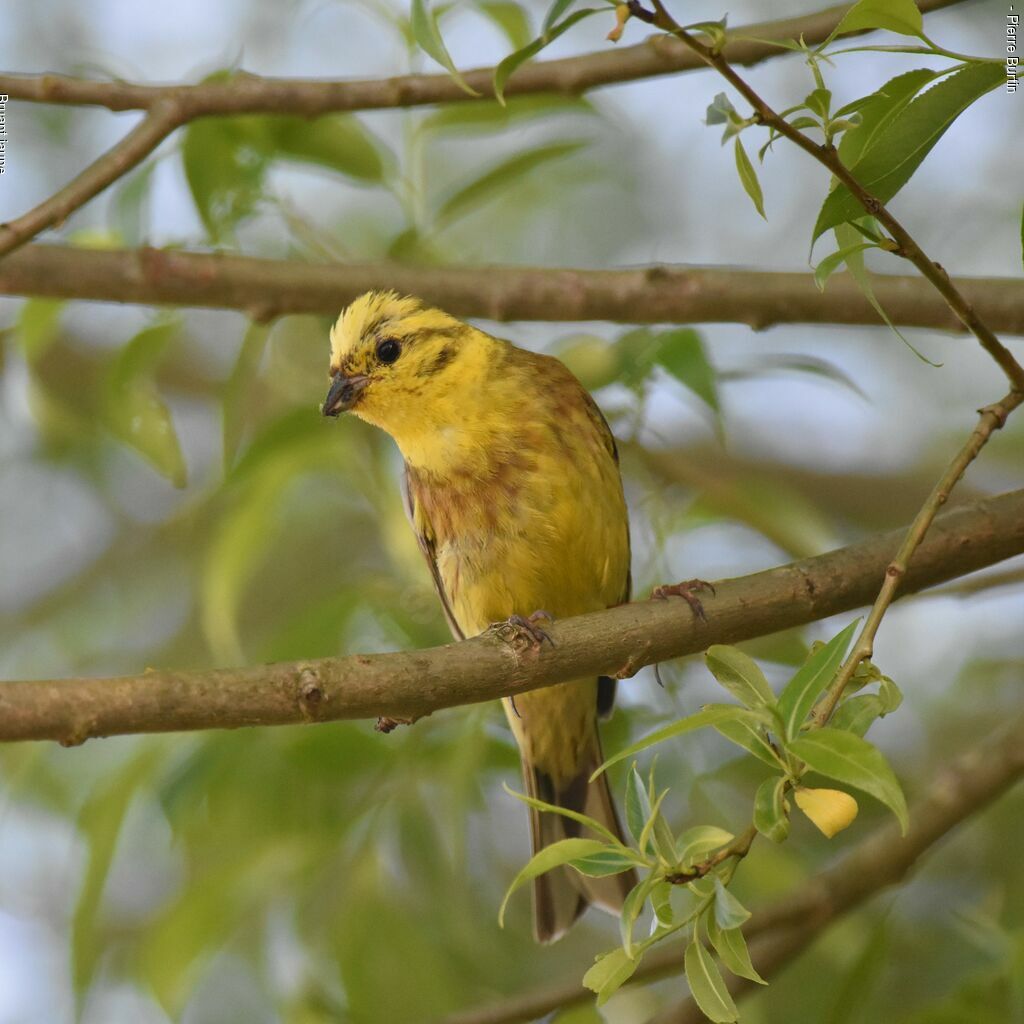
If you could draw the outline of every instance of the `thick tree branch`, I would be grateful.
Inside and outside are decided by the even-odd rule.
[[[1001,730],[958,759],[934,782],[922,799],[911,806],[909,834],[901,838],[894,823],[881,827],[832,867],[813,876],[795,893],[755,914],[744,929],[758,972],[770,977],[808,946],[826,927],[885,888],[901,881],[933,845],[1024,777],[1024,745],[1019,741],[1024,719]],[[443,1024],[526,1024],[558,1009],[593,1000],[593,994],[575,979],[478,1009],[461,1012],[445,1018]],[[682,973],[682,951],[678,946],[662,948],[646,956],[629,983],[648,982],[669,975]],[[704,1019],[689,998],[664,1010],[657,1024],[703,1024]],[[729,976],[734,995],[750,990],[754,984]]]
[[[717,584],[717,595],[703,599],[708,621],[695,620],[682,600],[640,602],[552,624],[550,631],[556,646],[523,651],[498,628],[470,640],[429,650],[348,657],[215,671],[149,671],[136,677],[0,682],[0,740],[54,739],[68,744],[106,735],[379,717],[414,719],[443,708],[517,694],[569,678],[602,674],[629,675],[643,666],[703,650],[712,643],[732,643],[812,621],[861,606],[870,600],[902,532],[896,531],[787,566]],[[960,507],[938,518],[918,551],[901,588],[906,594],[953,578],[1024,552],[1024,489]]]
[[[448,74],[410,75],[384,79],[339,81],[278,79],[241,74],[229,81],[163,86],[89,80],[53,74],[35,75],[0,74],[0,91],[15,100],[68,105],[99,105],[115,111],[150,108],[171,98],[189,117],[252,113],[283,113],[313,116],[327,113],[463,102],[493,97],[493,67],[462,71],[463,79],[481,95],[468,95]],[[594,87],[704,68],[704,62],[679,41],[659,34],[637,45],[557,60],[528,63],[514,72],[504,90],[507,96],[547,93],[578,95]],[[743,26],[732,33],[724,51],[733,64],[749,66],[786,53],[777,43],[803,37],[809,45],[819,43],[827,37],[850,6],[845,3],[812,14]],[[918,0],[923,13],[963,2],[958,0]]]
[[[237,309],[260,321],[295,312],[336,316],[341,307],[365,290],[386,287],[419,296],[459,316],[505,320],[578,321],[600,320],[627,323],[737,322],[759,330],[781,323],[822,323],[878,326],[879,318],[848,274],[835,274],[824,295],[815,288],[810,274],[714,268],[655,266],[635,269],[599,270],[522,267],[416,267],[392,263],[340,264],[310,263],[152,249],[110,251],[32,244],[0,261],[0,294],[216,308]],[[963,325],[929,284],[919,277],[875,275],[874,291],[894,322],[903,326],[964,332]],[[1024,335],[1024,281],[1010,278],[981,278],[962,281],[963,292],[981,315],[1004,333]]]

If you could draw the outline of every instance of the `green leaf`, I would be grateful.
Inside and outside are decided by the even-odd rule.
[[[863,694],[846,699],[841,703],[830,721],[830,727],[840,730],[847,731],[863,737],[875,720],[884,714],[882,699],[876,694]]]
[[[692,827],[684,831],[678,838],[675,845],[678,864],[684,867],[690,867],[704,859],[707,854],[720,848],[733,840],[734,835],[716,826],[705,825]]]
[[[194,203],[206,229],[215,242],[229,237],[234,227],[254,211],[263,193],[263,183],[269,161],[264,119],[252,117],[203,118],[192,121],[185,130],[181,151],[184,172]],[[222,80],[225,76],[214,76],[214,80]]]
[[[636,922],[643,911],[647,898],[658,882],[657,876],[652,873],[648,875],[635,885],[626,896],[621,909],[619,927],[623,948],[630,957],[634,956],[632,937]]]
[[[582,874],[592,877],[602,877],[621,873],[634,867],[636,863],[635,858],[627,856],[616,850],[606,850],[586,856],[576,858],[569,862],[571,866]]]
[[[837,116],[842,116],[855,108],[860,118],[860,124],[855,128],[845,133],[839,145],[839,157],[845,165],[852,168],[871,147],[881,131],[902,111],[925,86],[949,71],[938,71],[926,68],[919,68],[902,74],[889,80],[875,92],[859,99],[837,111]]]
[[[582,985],[597,994],[597,1005],[601,1006],[632,976],[639,964],[639,960],[631,959],[624,949],[620,947],[596,958],[596,962],[585,974],[582,979]]]
[[[576,114],[597,115],[597,108],[583,97],[568,97],[539,94],[509,97],[504,103],[487,99],[472,103],[463,103],[442,107],[423,118],[419,125],[420,130],[428,132],[475,133],[506,131],[512,124],[529,119],[555,115]]]
[[[510,76],[523,64],[534,57],[551,42],[581,20],[595,13],[606,12],[607,8],[588,8],[577,11],[558,24],[545,31],[542,36],[504,59],[495,67],[493,83],[496,98],[503,103],[505,86]]]
[[[682,327],[659,332],[656,336],[655,361],[673,377],[699,397],[716,415],[721,413],[715,370],[708,357],[700,333],[691,328]]]
[[[902,832],[906,834],[909,822],[906,802],[899,783],[884,757],[872,744],[850,732],[825,727],[810,732],[790,744],[790,751],[815,771],[873,796],[891,809],[899,821]]]
[[[1003,64],[985,61],[966,65],[941,81],[902,109],[877,136],[871,147],[851,169],[859,184],[881,202],[886,203],[896,195],[948,128],[966,108],[1006,80]],[[839,184],[825,199],[814,228],[812,242],[830,228],[860,216],[863,211],[861,204],[844,185]]]
[[[573,140],[539,146],[513,156],[501,162],[451,195],[440,207],[437,216],[438,226],[445,226],[482,204],[506,191],[509,184],[540,167],[578,151],[588,143],[584,140]]]
[[[296,116],[275,116],[266,118],[268,156],[279,156],[308,164],[318,165],[367,183],[381,183],[385,174],[385,157],[380,143],[371,136],[358,119],[350,115],[329,115],[313,119]]]
[[[222,432],[225,473],[234,462],[247,421],[248,405],[251,395],[253,380],[257,376],[270,331],[269,325],[252,323],[247,329],[232,371],[225,384],[222,400]]]
[[[638,770],[636,762],[634,762],[627,777],[625,801],[625,814],[628,828],[635,841],[639,841],[652,810],[643,780]],[[641,849],[641,853],[646,854],[646,850]]]
[[[715,887],[714,910],[713,916],[718,926],[723,930],[727,930],[739,927],[750,918],[751,914],[725,886],[717,874],[714,879]]]
[[[518,48],[525,46],[532,37],[529,18],[525,9],[517,3],[510,0],[478,0],[478,7],[493,23],[499,27],[513,47]]]
[[[742,710],[732,706],[720,705],[709,705],[701,711],[659,729],[607,759],[591,776],[591,781],[614,764],[629,758],[655,744],[714,724],[725,719],[733,717]]]
[[[168,321],[143,329],[125,345],[114,360],[105,381],[103,415],[105,424],[118,438],[141,454],[159,473],[167,478],[177,487],[184,487],[186,482],[186,467],[170,412],[158,393],[152,378],[153,371],[179,330],[177,323]]]
[[[860,620],[851,623],[838,634],[814,652],[788,683],[779,697],[778,709],[783,721],[785,740],[791,740],[797,736],[808,714],[821,694],[833,679],[844,658],[854,632]]]
[[[819,290],[823,292],[828,279],[852,254],[862,252],[866,249],[873,248],[878,248],[877,244],[872,242],[858,242],[852,246],[837,250],[820,261],[814,271],[814,281]]]
[[[764,734],[765,723],[761,716],[751,711],[747,711],[742,715],[716,723],[713,727],[724,737],[747,751],[774,769],[780,768],[780,761]]]
[[[701,942],[699,936],[695,934],[684,955],[684,964],[686,976],[693,997],[698,1006],[708,1019],[716,1024],[729,1024],[738,1020],[738,1011],[720,973],[713,959]]]
[[[730,970],[734,975],[748,979],[762,985],[766,985],[767,981],[761,977],[752,964],[746,941],[741,929],[737,927],[724,930],[719,927],[714,914],[708,914],[706,920],[709,940],[726,968]]]
[[[60,321],[66,304],[64,300],[41,298],[30,298],[21,306],[15,330],[17,342],[27,363],[32,364],[39,360],[60,335]]]
[[[709,126],[729,123],[735,119],[740,120],[740,116],[725,93],[718,93],[706,110],[705,123]]]
[[[835,38],[842,35],[874,29],[884,29],[898,34],[922,37],[923,29],[922,15],[913,0],[859,0],[844,16],[839,23],[819,49],[823,49]]]
[[[572,6],[577,0],[553,0],[546,14],[542,24],[540,38],[546,43],[550,42],[552,37],[552,33],[559,20]]]
[[[568,864],[572,861],[608,850],[608,844],[599,840],[576,838],[570,838],[557,841],[540,850],[519,872],[507,890],[499,910],[498,919],[499,926],[503,927],[505,909],[512,895],[526,883],[554,868]]]
[[[578,822],[600,835],[616,846],[622,846],[617,837],[612,831],[602,824],[589,816],[562,806],[551,804],[533,797],[516,792],[503,783],[503,789],[509,794],[528,806],[547,813],[554,813]]]
[[[781,843],[789,836],[790,824],[785,805],[785,794],[786,778],[784,776],[765,779],[759,786],[755,796],[753,822],[758,831],[772,842]]]
[[[827,120],[830,115],[830,111],[832,95],[830,90],[823,88],[818,88],[811,92],[805,99],[804,104],[806,108],[823,120]]]
[[[454,81],[467,93],[474,96],[481,95],[467,84],[455,66],[440,33],[435,16],[429,9],[425,0],[412,0],[410,19],[410,26],[414,39],[421,49],[449,72]]]
[[[671,865],[675,860],[675,845],[671,830],[661,814],[660,808],[668,792],[667,788],[653,801],[650,814],[638,841],[640,850],[646,853],[653,842],[654,850],[662,861]]]
[[[78,828],[88,843],[88,861],[75,909],[71,933],[72,974],[76,993],[81,996],[89,986],[104,948],[99,920],[103,895],[125,816],[139,786],[147,781],[157,762],[159,747],[149,744],[92,792],[79,813]]]
[[[753,659],[736,647],[724,645],[712,645],[706,652],[705,661],[708,668],[719,683],[749,709],[775,705],[775,696],[763,672]]]
[[[874,293],[870,275],[864,263],[863,253],[855,249],[855,240],[859,231],[857,221],[836,225],[835,235],[840,247],[847,250],[846,264],[850,273],[861,292],[878,314],[880,318],[914,355],[931,366],[936,367],[941,365],[929,359],[909,341],[895,325],[877,299]]]
[[[752,201],[758,213],[766,220],[766,216],[763,203],[763,193],[755,170],[742,144],[741,139],[737,137],[734,144],[734,152],[737,171],[741,182],[745,190]]]

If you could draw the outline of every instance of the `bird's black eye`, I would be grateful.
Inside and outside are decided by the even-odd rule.
[[[376,354],[379,361],[385,364],[391,364],[395,362],[401,353],[401,345],[399,341],[392,338],[379,341],[376,347]]]

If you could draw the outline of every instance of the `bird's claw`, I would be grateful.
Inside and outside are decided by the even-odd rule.
[[[708,582],[698,579],[693,579],[675,584],[669,584],[657,586],[652,590],[651,599],[665,600],[670,596],[679,596],[686,600],[695,616],[704,622],[708,621],[701,600],[696,596],[696,591],[709,590],[714,596],[716,592],[714,586]]]
[[[496,623],[494,628],[498,631],[502,639],[509,643],[514,643],[519,640],[525,641],[525,645],[532,649],[539,649],[546,640],[551,646],[555,646],[553,639],[544,629],[536,624],[540,621],[553,621],[553,616],[547,611],[539,610],[526,617],[515,614],[503,622]]]
[[[409,725],[413,724],[414,719],[409,718],[405,719],[388,717],[389,716],[379,716],[375,725],[375,731],[385,734],[388,734],[401,725]]]

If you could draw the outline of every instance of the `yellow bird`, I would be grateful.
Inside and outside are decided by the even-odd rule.
[[[459,639],[481,633],[496,622],[510,619],[539,643],[546,635],[533,624],[541,614],[568,617],[621,604],[630,594],[630,548],[628,519],[613,435],[593,399],[562,362],[497,339],[413,298],[370,291],[345,308],[331,332],[331,384],[322,412],[331,417],[347,410],[390,433],[404,457],[407,510],[453,633]],[[587,781],[602,759],[597,721],[611,712],[616,681],[592,678],[569,681],[502,701],[520,751],[526,788],[531,797],[587,814],[621,834],[606,777]],[[636,880],[632,872],[591,879],[563,866],[537,878],[533,891],[536,938],[546,943],[558,939],[591,903],[616,914]],[[530,810],[533,850],[580,832],[580,826],[564,816]]]

